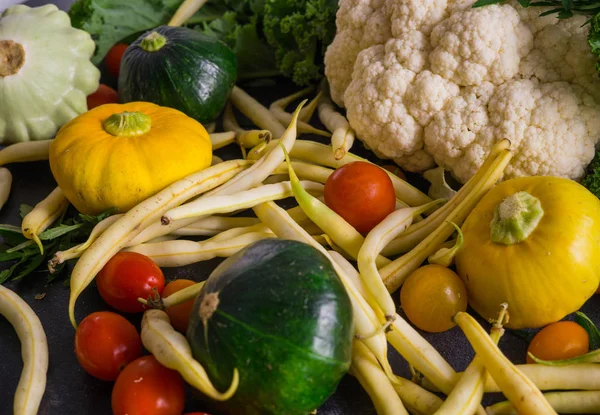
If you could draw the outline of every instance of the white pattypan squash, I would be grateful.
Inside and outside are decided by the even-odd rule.
[[[96,47],[88,32],[72,28],[69,16],[54,5],[31,8],[22,4],[7,9],[0,16],[0,143],[9,143],[53,138],[60,127],[87,110],[86,96],[96,91],[99,85],[100,71],[89,61]]]

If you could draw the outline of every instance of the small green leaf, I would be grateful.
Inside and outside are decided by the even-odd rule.
[[[580,325],[585,329],[589,336],[590,350],[595,350],[600,348],[600,332],[594,323],[583,313],[579,311],[575,313],[575,322]]]
[[[29,205],[25,204],[21,204],[20,207],[20,214],[21,218],[23,218],[33,210],[33,207]]]
[[[100,222],[106,218],[118,212],[118,208],[113,208],[94,216],[95,215],[80,214],[78,215],[80,219],[84,222],[95,224],[99,223]]]
[[[4,262],[22,258],[25,254],[22,252],[0,252],[0,262]]]
[[[81,223],[71,225],[60,225],[56,227],[48,229],[41,233],[39,236],[40,239],[45,241],[52,240],[69,233],[73,231],[82,227],[84,225]]]
[[[503,0],[479,0],[473,4],[472,8],[482,7],[495,4],[503,3],[505,1]]]
[[[28,259],[24,256],[21,260],[12,265],[11,267],[0,272],[0,284],[2,284],[8,280],[12,275],[19,265],[20,265]]]
[[[27,260],[29,261],[24,268],[20,270],[17,276],[13,277],[11,280],[16,281],[20,280],[34,271],[37,267],[41,265],[45,257],[41,255],[37,255]]]
[[[13,225],[5,224],[0,224],[0,232],[6,232],[13,233],[22,234],[21,228]]]
[[[30,246],[34,246],[34,242],[30,240],[28,240],[26,241],[7,250],[6,249],[6,253],[14,253],[22,250]]]

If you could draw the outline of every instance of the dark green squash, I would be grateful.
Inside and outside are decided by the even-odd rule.
[[[123,103],[135,101],[145,101],[177,109],[189,116],[203,123],[214,121],[225,106],[237,78],[237,65],[235,53],[224,43],[193,30],[181,27],[162,26],[144,34],[128,47],[122,59],[118,84],[119,100]]]
[[[240,375],[240,385],[233,398],[218,407],[226,413],[240,415],[306,415],[321,405],[334,391],[350,365],[353,330],[352,309],[350,300],[343,285],[327,258],[311,246],[299,242],[279,239],[268,239],[253,244],[224,261],[210,276],[194,305],[187,334],[195,359],[202,363],[217,389],[224,390],[230,385],[234,368],[238,368]]]

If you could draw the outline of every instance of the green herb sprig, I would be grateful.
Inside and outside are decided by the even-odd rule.
[[[44,254],[41,254],[36,244],[23,236],[20,227],[0,223],[0,263],[13,262],[9,267],[0,271],[0,284],[10,281],[18,281],[35,272],[46,274],[49,282],[64,274],[66,263],[58,265],[51,274],[48,270],[47,265],[48,260],[53,257],[56,252],[68,249],[85,241],[96,224],[115,212],[115,210],[108,211],[96,216],[79,214],[71,208],[64,213],[52,226],[40,234],[39,237],[44,247]],[[32,210],[31,206],[23,204],[20,208],[21,219]]]
[[[544,16],[556,14],[556,17],[560,19],[567,19],[572,17],[576,14],[586,15],[592,17],[599,13],[600,13],[600,1],[580,0],[548,0],[544,1],[522,0],[517,0],[522,7],[553,7],[539,15]],[[487,6],[493,4],[497,4],[504,3],[504,0],[478,0],[473,6],[473,8]]]

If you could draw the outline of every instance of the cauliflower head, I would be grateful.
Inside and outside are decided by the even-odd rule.
[[[347,110],[347,116],[358,137],[380,157],[391,159],[408,171],[423,171],[439,165],[450,171],[463,183],[473,176],[495,143],[507,137],[510,141],[515,155],[505,173],[505,178],[538,175],[549,175],[581,180],[600,140],[600,80],[597,76],[594,57],[589,51],[584,16],[561,21],[552,16],[539,17],[540,9],[521,8],[516,2],[473,9],[471,0],[341,0],[336,23],[339,32],[325,54],[326,72],[333,100]]]

